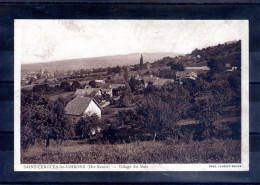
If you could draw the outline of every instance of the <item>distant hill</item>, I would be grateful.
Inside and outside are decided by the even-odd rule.
[[[174,57],[179,55],[181,54],[173,53],[132,53],[134,54],[120,55],[108,56],[89,58],[73,59],[56,61],[43,63],[29,64],[22,64],[22,70],[23,72],[32,71],[39,71],[40,69],[45,70],[46,68],[49,72],[57,70],[63,70],[65,71],[69,69],[71,70],[88,69],[97,68],[114,67],[118,65],[119,66],[130,65],[139,63],[141,54],[143,55],[144,62],[148,62],[147,61],[151,63],[164,57]]]
[[[156,61],[152,64],[153,66],[154,67],[161,68],[165,66],[171,62],[178,64],[182,64],[185,67],[199,67],[208,65],[208,61],[215,60],[224,63],[228,63],[233,66],[240,67],[241,65],[241,40],[237,41],[230,41],[223,44],[219,44],[214,46],[210,46],[205,48],[200,49],[196,49],[189,54],[183,55],[184,56],[172,57],[165,57],[161,59]]]

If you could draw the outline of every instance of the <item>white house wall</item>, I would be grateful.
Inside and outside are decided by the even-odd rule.
[[[84,113],[85,114],[89,115],[96,114],[97,114],[98,117],[101,118],[101,110],[93,100],[92,100],[87,108]]]

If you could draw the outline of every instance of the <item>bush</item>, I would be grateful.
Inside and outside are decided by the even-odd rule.
[[[99,134],[98,130],[99,130],[100,127],[100,132],[103,127],[104,127],[103,124],[97,115],[92,115],[90,116],[86,115],[78,121],[76,125],[76,135],[81,136],[81,138],[90,138],[95,135]]]

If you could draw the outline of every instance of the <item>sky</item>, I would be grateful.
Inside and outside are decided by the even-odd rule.
[[[15,20],[15,36],[16,52],[19,52],[21,59],[21,63],[36,63],[70,59],[95,57],[121,54],[167,52],[186,54],[190,53],[196,48],[200,49],[205,47],[236,40],[241,40],[242,36],[241,22],[234,20],[143,20]]]

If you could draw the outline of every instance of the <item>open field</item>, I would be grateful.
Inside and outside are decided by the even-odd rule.
[[[68,97],[69,96],[74,94],[74,92],[61,92],[63,93],[58,93],[54,94],[56,93],[50,94],[46,94],[46,95],[49,99],[54,101],[58,99],[59,97],[64,98]]]
[[[26,150],[22,151],[22,163],[28,163],[32,164],[37,163],[45,164],[66,163],[92,164],[94,163],[98,164],[111,163],[182,163],[239,163],[241,159],[240,152],[241,154],[241,145],[239,140],[233,140],[229,139],[223,140],[212,139],[199,142],[194,142],[184,143],[177,140],[155,141],[138,142],[127,144],[113,144],[115,145],[107,144],[102,145],[96,144],[79,144],[85,142],[73,141],[66,141],[61,144],[54,142],[52,142],[49,148],[46,148],[42,145],[35,145]]]

